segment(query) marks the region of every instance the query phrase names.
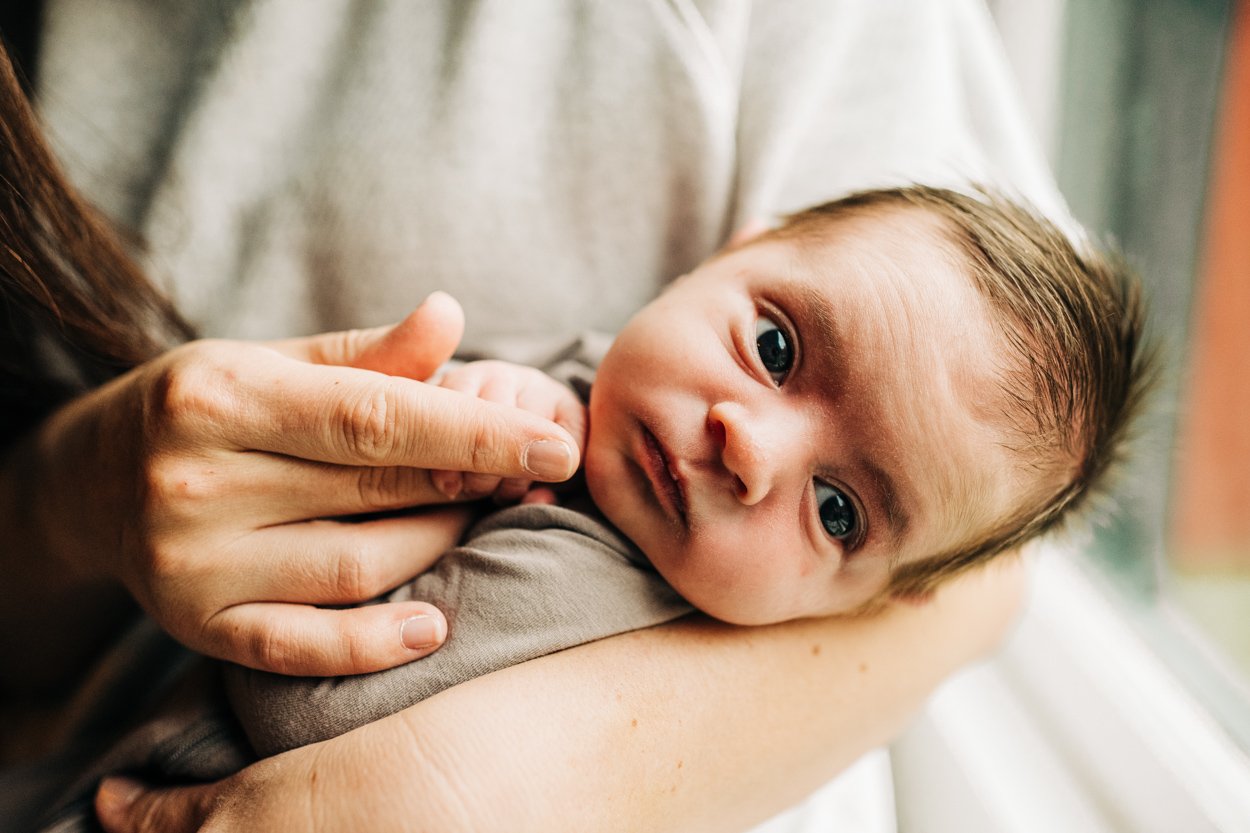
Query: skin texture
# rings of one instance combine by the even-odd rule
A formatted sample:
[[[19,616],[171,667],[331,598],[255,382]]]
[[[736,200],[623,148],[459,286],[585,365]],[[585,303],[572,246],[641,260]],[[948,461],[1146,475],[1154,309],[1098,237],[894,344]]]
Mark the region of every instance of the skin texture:
[[[327,831],[365,829],[651,830],[742,830],[797,800],[853,761],[862,750],[889,739],[935,684],[959,665],[993,648],[1020,605],[1021,579],[1018,563],[1008,558],[951,583],[926,605],[895,603],[873,617],[807,619],[745,630],[701,617],[593,643],[482,677],[339,738],[269,759],[215,785],[154,791],[127,780],[106,781],[97,797],[97,811],[109,831],[284,829]],[[713,262],[714,271],[689,277],[626,329],[610,380],[614,406],[646,401],[652,394],[690,396],[727,389],[780,399],[783,390],[726,337],[729,366],[705,364],[721,344],[679,347],[696,372],[683,377],[667,351],[646,349],[702,317],[709,322],[737,321],[750,334],[759,311],[755,279],[779,264],[774,252],[760,248],[747,262],[730,256]],[[501,363],[474,363],[450,373],[443,383],[469,393],[555,412],[570,406],[567,392],[523,368]],[[760,500],[742,500],[753,489],[777,488],[727,450],[712,407],[706,422],[713,440],[721,440],[721,479],[742,470],[743,488],[723,487],[747,512],[744,523],[768,524]],[[736,557],[740,550],[727,544],[686,573],[695,585],[721,591],[714,556]],[[894,343],[928,344],[949,322],[923,320],[924,304],[906,318],[924,338],[888,333]],[[621,447],[594,439],[620,441],[619,422],[603,433],[596,418],[586,458]],[[787,549],[770,544],[750,552],[770,570],[785,569]],[[977,374],[964,363],[942,378],[922,357],[913,357],[923,379],[966,379]],[[965,423],[972,419],[955,400],[932,395],[921,410],[947,406],[946,419]],[[933,280],[939,294],[951,301],[965,284],[953,270]],[[925,519],[913,519],[909,527],[931,541],[952,518],[938,515],[928,539]],[[798,580],[825,590],[843,580],[834,576]],[[728,588],[736,601],[755,588],[748,581]],[[799,403],[827,420],[830,405]],[[874,296],[851,311],[861,322]],[[635,493],[658,505],[645,485]],[[672,703],[699,703],[696,709],[673,709]],[[842,355],[847,372],[864,371]],[[812,475],[799,464],[801,480]]]
[[[817,619],[746,631],[701,618],[596,643],[481,678],[344,737],[266,761],[216,785],[154,792],[106,783],[98,799],[100,815],[109,830],[410,829],[415,818],[431,829],[623,829],[723,830],[741,828],[789,804],[850,763],[863,750],[890,737],[942,676],[996,644],[1019,604],[1019,580],[1000,571],[992,580],[963,580],[928,606],[898,605],[871,619]],[[673,709],[674,702],[699,703],[697,709]],[[500,474],[527,480],[515,467]],[[427,517],[409,531],[434,525]]]
[[[0,539],[8,542],[0,559],[6,580],[0,593],[0,624],[10,633],[38,633],[39,639],[6,641],[0,652],[4,698],[16,700],[67,687],[130,609],[128,595],[181,642],[208,655],[278,672],[325,675],[366,672],[410,661],[437,647],[446,628],[438,610],[415,602],[326,611],[311,605],[361,602],[425,568],[459,534],[464,518],[457,512],[391,517],[350,524],[324,519],[448,500],[431,482],[428,468],[454,468],[510,477],[562,480],[575,470],[582,429],[415,381],[427,377],[455,350],[464,317],[452,298],[438,293],[397,326],[270,343],[196,342],[177,348],[71,403],[51,417],[2,462],[0,486]],[[555,471],[530,471],[538,448],[557,449]],[[401,640],[401,625],[415,618],[426,633],[410,647]]]
[[[757,625],[855,611],[884,592],[892,566],[933,555],[976,538],[1022,500],[1020,466],[993,418],[1007,408],[996,401],[998,356],[1004,352],[992,314],[927,213],[897,209],[842,220],[822,239],[765,236],[704,264],[631,319],[605,356],[591,393],[592,428],[585,455],[588,485],[605,515],[642,548],[664,576],[703,611],[729,622]],[[570,424],[583,421],[582,407],[571,391],[535,369],[498,361],[478,361],[448,371],[440,385]],[[515,501],[530,487],[527,481],[438,471],[455,489]]]
[[[96,799],[100,818],[111,833],[270,830],[318,831],[396,830],[621,831],[728,831],[745,829],[804,796],[870,748],[894,735],[937,683],[957,667],[994,649],[1015,617],[1023,594],[1023,572],[1016,559],[1002,559],[942,586],[927,605],[895,604],[873,617],[815,619],[745,630],[698,617],[585,645],[470,681],[390,717],[327,742],[273,757],[215,785],[155,791],[130,782],[106,781]]]
[[[1020,469],[993,417],[999,412],[995,357],[1004,354],[988,308],[943,241],[935,222],[919,211],[898,210],[843,219],[821,240],[764,238],[706,262],[631,319],[603,361],[592,390],[586,463],[587,483],[600,510],[644,551],[663,576],[695,606],[719,619],[740,624],[759,624],[854,611],[886,589],[892,564],[922,559],[976,538],[1023,499]],[[785,362],[763,360],[759,345],[784,345]],[[823,512],[844,524],[823,524]]]

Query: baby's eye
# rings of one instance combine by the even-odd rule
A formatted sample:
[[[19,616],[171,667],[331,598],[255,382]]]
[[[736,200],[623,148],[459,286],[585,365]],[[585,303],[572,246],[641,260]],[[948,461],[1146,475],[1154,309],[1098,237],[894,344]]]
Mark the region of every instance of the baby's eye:
[[[815,492],[819,515],[825,530],[835,540],[846,540],[854,534],[858,525],[855,507],[849,498],[840,489],[818,480],[815,483]]]
[[[761,315],[756,321],[756,345],[758,354],[765,369],[777,384],[783,383],[790,372],[794,360],[793,349],[785,332],[773,320]]]

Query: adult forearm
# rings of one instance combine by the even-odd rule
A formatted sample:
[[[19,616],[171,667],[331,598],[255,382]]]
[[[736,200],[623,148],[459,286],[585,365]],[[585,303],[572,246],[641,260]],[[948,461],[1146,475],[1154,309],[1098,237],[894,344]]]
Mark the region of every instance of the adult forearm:
[[[1017,568],[997,568],[951,585],[927,606],[897,606],[874,618],[798,622],[770,628],[742,629],[697,619],[593,643],[474,680],[397,715],[316,747],[315,816],[331,831],[347,816],[374,829],[397,829],[416,820],[423,830],[729,830],[746,828],[800,799],[869,749],[891,738],[944,676],[998,644],[1019,607],[1022,581]]]
[[[97,797],[97,811],[110,833],[209,830],[399,831],[724,831],[746,828],[804,796],[867,750],[891,737],[945,675],[997,646],[1017,613],[1024,587],[1020,567],[1003,562],[949,584],[927,606],[898,605],[871,619],[816,620],[747,630],[696,619],[592,643],[477,678],[385,719],[331,740],[269,758],[215,785],[154,790],[132,782],[107,781]]]

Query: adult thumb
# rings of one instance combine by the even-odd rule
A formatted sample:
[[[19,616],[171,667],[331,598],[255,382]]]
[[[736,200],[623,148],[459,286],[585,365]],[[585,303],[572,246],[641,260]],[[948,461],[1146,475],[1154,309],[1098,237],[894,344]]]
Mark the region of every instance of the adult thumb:
[[[213,784],[157,789],[125,777],[109,777],[102,782],[95,796],[95,810],[100,823],[107,833],[179,833],[199,830],[206,820],[213,805],[217,785]]]
[[[426,379],[451,357],[458,346],[464,330],[464,314],[457,301],[445,292],[434,292],[418,307],[398,324],[368,329],[351,330],[271,343],[274,348],[292,357],[318,364],[349,366],[420,380]]]

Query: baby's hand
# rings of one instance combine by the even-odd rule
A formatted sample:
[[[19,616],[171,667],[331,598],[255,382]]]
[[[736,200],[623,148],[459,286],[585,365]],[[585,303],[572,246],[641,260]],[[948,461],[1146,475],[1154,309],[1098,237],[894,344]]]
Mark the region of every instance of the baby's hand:
[[[442,387],[471,395],[484,400],[517,407],[552,420],[566,428],[583,449],[586,426],[586,408],[571,390],[543,372],[531,367],[495,360],[482,360],[468,363],[447,371],[437,383]],[[473,473],[440,470],[431,473],[431,480],[438,489],[449,496],[464,498],[478,498],[492,495],[497,501],[508,502],[520,499],[528,493],[532,481]]]

